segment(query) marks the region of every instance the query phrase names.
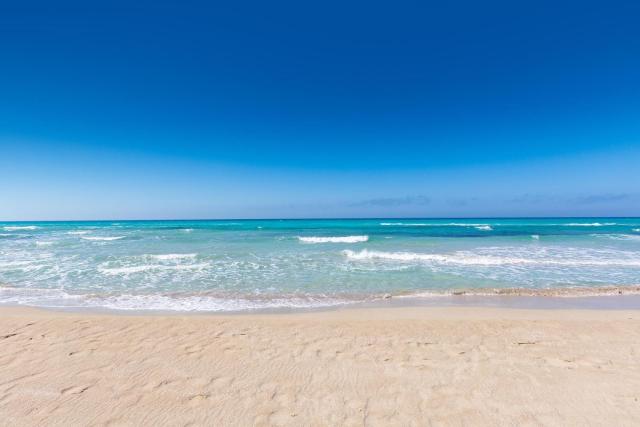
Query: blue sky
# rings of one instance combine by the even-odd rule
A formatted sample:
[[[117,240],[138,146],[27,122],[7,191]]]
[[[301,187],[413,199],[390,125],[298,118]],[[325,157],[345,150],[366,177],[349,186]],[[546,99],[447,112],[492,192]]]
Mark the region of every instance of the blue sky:
[[[638,2],[471,2],[330,2],[121,2],[22,2],[0,5],[0,220],[149,218],[457,216],[640,216],[640,31]]]

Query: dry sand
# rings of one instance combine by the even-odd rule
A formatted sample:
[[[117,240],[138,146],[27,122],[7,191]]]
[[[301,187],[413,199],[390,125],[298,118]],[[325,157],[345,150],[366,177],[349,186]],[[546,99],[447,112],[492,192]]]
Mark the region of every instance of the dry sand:
[[[281,315],[197,316],[129,316],[50,312],[31,309],[0,308],[0,425],[28,425],[392,425],[640,425],[640,311],[570,310],[523,310],[480,308],[381,308]]]

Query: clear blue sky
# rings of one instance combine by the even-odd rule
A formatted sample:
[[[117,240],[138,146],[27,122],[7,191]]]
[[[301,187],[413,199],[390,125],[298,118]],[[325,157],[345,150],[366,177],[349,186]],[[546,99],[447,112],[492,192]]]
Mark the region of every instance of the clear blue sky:
[[[43,219],[281,217],[640,215],[640,1],[583,1],[333,2],[64,2],[3,2],[0,6],[0,220]]]

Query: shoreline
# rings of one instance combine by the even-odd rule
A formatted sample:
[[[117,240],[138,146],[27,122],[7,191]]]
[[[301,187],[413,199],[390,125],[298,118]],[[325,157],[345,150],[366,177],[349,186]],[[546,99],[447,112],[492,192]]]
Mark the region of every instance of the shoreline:
[[[146,322],[154,319],[159,321],[196,323],[205,322],[264,322],[268,325],[301,321],[306,323],[325,322],[336,324],[344,322],[394,321],[421,320],[473,321],[482,320],[533,320],[537,321],[556,320],[576,321],[581,320],[603,321],[608,320],[636,320],[640,323],[640,309],[614,308],[585,309],[568,307],[546,308],[538,308],[495,306],[437,306],[404,305],[400,306],[371,306],[349,307],[332,310],[275,312],[222,313],[210,312],[187,313],[183,312],[116,312],[53,310],[37,307],[0,306],[0,323],[5,319],[41,319],[45,320],[70,319],[81,321],[88,319],[92,321],[108,320],[137,321]]]
[[[192,315],[231,315],[238,316],[258,314],[266,314],[313,313],[365,309],[379,309],[405,307],[460,307],[528,309],[539,309],[640,310],[640,286],[635,285],[626,287],[610,286],[587,288],[531,289],[521,288],[492,288],[451,290],[442,292],[426,292],[389,294],[366,300],[314,306],[304,307],[266,307],[235,310],[173,309],[137,308],[133,309],[96,306],[33,305],[16,303],[0,303],[0,310],[7,308],[28,308],[56,312],[85,313],[124,315],[167,315],[171,316]],[[1,289],[19,289],[21,288],[3,287]]]

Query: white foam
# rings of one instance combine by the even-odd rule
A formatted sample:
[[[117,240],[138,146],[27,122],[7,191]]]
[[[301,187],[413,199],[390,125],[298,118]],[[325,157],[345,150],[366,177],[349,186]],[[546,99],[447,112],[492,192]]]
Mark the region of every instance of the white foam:
[[[34,226],[4,226],[3,229],[7,231],[29,230],[35,230],[39,228],[40,227]]]
[[[640,228],[636,228],[632,229],[633,232],[637,232],[640,233]]]
[[[41,246],[48,246],[53,244],[55,242],[51,241],[35,241],[36,245]]]
[[[181,230],[186,233],[190,233],[194,231],[194,229],[192,228],[186,228]]]
[[[442,265],[458,265],[481,266],[504,265],[542,265],[565,266],[609,266],[632,267],[640,267],[640,257],[627,259],[613,259],[605,260],[593,258],[536,258],[532,257],[528,258],[511,256],[480,255],[462,251],[446,254],[431,254],[408,252],[394,252],[370,251],[365,249],[359,252],[348,250],[342,252],[347,258],[355,260],[387,260],[405,262],[416,261]]]
[[[266,309],[327,307],[348,304],[355,301],[325,296],[285,296],[277,298],[254,298],[238,296],[182,295],[153,294],[149,295],[122,294],[115,296],[99,296],[76,294],[70,294],[59,289],[26,288],[0,287],[0,303],[47,307],[86,308],[103,308],[113,310],[142,311],[146,310],[167,311],[240,311]]]
[[[559,224],[562,225],[570,226],[589,227],[594,227],[609,226],[618,225],[615,223],[601,223],[595,222],[593,223],[575,223]]]
[[[194,258],[198,255],[194,253],[181,254],[175,253],[177,254],[168,254],[150,255],[150,257],[159,260],[169,260],[190,259]]]
[[[149,271],[183,270],[193,270],[206,268],[210,266],[208,263],[201,263],[197,264],[175,264],[171,265],[161,264],[150,264],[121,267],[112,268],[102,267],[97,268],[99,272],[106,275],[124,275]]]
[[[83,298],[80,296],[72,295],[58,289],[24,288],[4,287],[0,286],[0,303],[7,304],[11,304],[54,307],[67,305],[62,301]]]
[[[631,234],[591,234],[592,237],[606,238],[614,240],[640,240],[640,236]]]
[[[536,234],[532,235],[531,234],[531,238],[535,240],[540,240],[540,236]]]
[[[123,295],[115,297],[89,300],[89,304],[116,310],[155,310],[178,311],[238,311],[285,308],[309,308],[334,306],[346,304],[352,301],[329,298],[297,297],[293,298],[254,299],[244,298],[225,298],[209,296],[183,296],[179,297],[163,295]]]
[[[483,230],[492,230],[492,228],[489,224],[483,223],[460,223],[456,222],[446,223],[407,223],[399,222],[393,223],[387,222],[383,222],[379,224],[382,226],[394,226],[417,227],[474,227]]]
[[[487,225],[483,225],[481,226],[477,226],[473,227],[475,228],[482,231],[490,231],[494,229],[491,226]]]
[[[366,242],[369,240],[369,236],[365,235],[361,235],[357,236],[350,236],[318,237],[314,236],[308,237],[298,237],[300,242],[312,244],[323,243],[357,243]]]
[[[82,231],[71,231],[67,232],[67,234],[72,235],[82,235],[90,233],[90,231],[84,230]]]
[[[97,236],[92,236],[88,237],[82,237],[80,238],[84,240],[95,241],[110,241],[119,240],[125,238],[125,236],[101,236],[103,237]]]

